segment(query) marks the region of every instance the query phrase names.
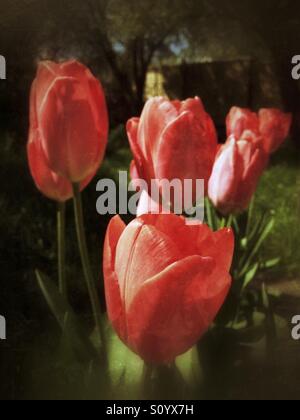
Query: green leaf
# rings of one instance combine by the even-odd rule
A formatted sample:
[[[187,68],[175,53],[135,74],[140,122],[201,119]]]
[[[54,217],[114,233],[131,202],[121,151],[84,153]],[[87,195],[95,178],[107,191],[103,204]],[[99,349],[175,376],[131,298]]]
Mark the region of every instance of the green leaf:
[[[211,204],[208,198],[206,198],[205,201],[206,214],[207,222],[208,226],[212,229],[213,229],[213,223],[212,208]]]
[[[247,238],[243,238],[241,241],[241,246],[243,250],[247,250],[248,244],[248,238],[246,237]]]
[[[254,211],[255,205],[255,197],[253,197],[250,204],[247,215],[247,222],[246,233],[246,237],[248,238],[250,234],[251,227]]]
[[[202,375],[201,364],[200,364],[198,351],[196,346],[189,351],[176,359],[176,365],[185,381],[192,386],[196,384],[200,381]]]
[[[261,266],[262,269],[271,269],[279,265],[281,261],[281,257],[270,260],[267,261],[262,263]]]
[[[272,349],[276,343],[277,339],[277,329],[275,315],[273,311],[272,304],[269,297],[267,289],[265,283],[263,283],[262,288],[262,297],[263,305],[265,309],[266,313],[266,329],[267,347],[268,351],[272,352]]]
[[[243,284],[242,292],[245,291],[245,290],[252,281],[256,275],[260,266],[259,262],[258,264],[257,262],[247,273],[245,276]]]
[[[220,219],[219,224],[219,229],[222,229],[226,227],[227,223],[226,224],[226,220],[227,219],[224,218]]]
[[[263,305],[266,310],[269,310],[270,306],[270,303],[269,298],[265,284],[266,283],[263,283],[262,288],[262,297]]]
[[[242,344],[247,344],[254,343],[258,342],[265,337],[265,315],[256,311],[253,315],[253,325],[247,326],[247,322],[235,324],[233,328],[236,334],[237,334],[238,342]]]
[[[61,295],[56,285],[44,274],[39,271],[36,271],[36,275],[39,286],[51,311],[59,324],[64,334],[70,342],[78,358],[82,362],[88,362],[97,357],[97,352],[96,352],[72,308],[67,301],[66,298]]]
[[[234,216],[232,215],[231,214],[228,218],[227,223],[226,221],[226,226],[227,228],[231,228],[233,223]]]
[[[264,223],[266,215],[265,213],[260,217],[259,217],[257,221],[253,224],[253,228],[251,230],[249,226],[248,230],[249,232],[247,233],[248,243],[252,242],[258,236],[259,236],[262,230]]]
[[[108,353],[109,361],[109,370],[112,383],[115,386],[121,387],[120,391],[122,392],[122,387],[125,394],[130,390],[135,395],[140,386],[143,374],[143,368],[144,364],[141,358],[136,355],[124,344],[120,340],[112,329],[108,327],[107,334]]]
[[[234,228],[236,235],[240,235],[240,227],[237,219],[236,216],[233,216],[232,219],[232,227]]]
[[[246,274],[248,270],[250,265],[257,254],[261,247],[272,231],[275,225],[275,220],[276,219],[272,218],[271,219],[264,227],[258,238],[257,237],[256,242],[250,254],[245,262],[245,264],[242,270],[240,275],[242,276]]]

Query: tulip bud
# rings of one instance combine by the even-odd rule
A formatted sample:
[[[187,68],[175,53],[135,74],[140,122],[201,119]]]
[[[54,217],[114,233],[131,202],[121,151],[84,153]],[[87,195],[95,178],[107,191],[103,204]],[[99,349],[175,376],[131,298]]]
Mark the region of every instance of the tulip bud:
[[[75,61],[71,61],[60,64],[49,62],[42,62],[39,66],[36,78],[33,84],[30,103],[31,113],[31,119],[39,133],[41,145],[49,168],[58,175],[63,177],[74,183],[82,182],[96,172],[103,159],[107,142],[108,130],[108,118],[105,98],[101,85],[86,67]]]
[[[230,269],[234,250],[234,237],[231,229],[224,229],[214,233],[205,225],[187,226],[183,217],[171,215],[145,215],[136,219],[126,227],[118,215],[113,218],[107,230],[104,252],[104,273],[106,297],[109,319],[121,339],[130,349],[142,357],[148,364],[165,364],[173,362],[175,358],[189,350],[205,333],[222,307],[231,285]]]
[[[234,136],[230,137],[225,145],[220,150],[217,156],[211,177],[209,183],[209,197],[217,209],[224,215],[241,212],[246,210],[256,189],[260,178],[268,162],[268,156],[260,146],[251,139],[252,132],[245,132],[242,140],[236,140]]]

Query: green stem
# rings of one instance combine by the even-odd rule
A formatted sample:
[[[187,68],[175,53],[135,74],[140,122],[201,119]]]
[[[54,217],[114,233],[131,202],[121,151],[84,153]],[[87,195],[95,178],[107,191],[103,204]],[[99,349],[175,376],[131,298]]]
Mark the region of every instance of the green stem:
[[[89,256],[87,246],[84,224],[82,203],[80,189],[78,184],[73,184],[75,218],[79,249],[81,257],[82,264],[84,275],[86,281],[91,302],[93,311],[94,318],[98,335],[102,346],[105,344],[104,339],[104,334],[102,326],[101,312],[101,308],[99,299],[93,274],[91,268]]]
[[[156,390],[154,378],[153,376],[155,372],[155,368],[151,365],[144,363],[142,376],[141,381],[141,388],[140,386],[141,393],[140,398],[143,400],[149,400],[154,399],[155,395],[154,395]]]
[[[207,223],[210,228],[213,229],[213,223],[212,210],[210,202],[208,198],[206,198],[205,201],[206,214],[207,218]]]
[[[66,211],[66,207],[65,203],[58,203],[57,218],[57,230],[58,252],[58,267],[59,287],[60,293],[65,297],[67,297],[66,268],[66,219],[65,215]]]
[[[233,214],[230,214],[227,221],[226,226],[227,228],[231,228],[233,224],[234,216]]]
[[[250,232],[251,234],[252,221],[255,205],[255,194],[252,199],[248,210],[247,219],[246,234],[246,238],[249,238]]]

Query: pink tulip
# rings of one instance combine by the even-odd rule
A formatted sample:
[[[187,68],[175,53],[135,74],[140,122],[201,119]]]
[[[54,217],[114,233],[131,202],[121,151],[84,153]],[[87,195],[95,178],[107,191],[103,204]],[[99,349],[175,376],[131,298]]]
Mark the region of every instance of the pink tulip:
[[[251,140],[252,132],[244,132],[245,137],[240,140],[236,140],[234,136],[231,136],[226,143],[220,150],[216,159],[212,175],[209,182],[209,197],[217,209],[224,215],[241,212],[246,210],[256,189],[261,176],[267,165],[268,160],[268,156],[262,148]]]

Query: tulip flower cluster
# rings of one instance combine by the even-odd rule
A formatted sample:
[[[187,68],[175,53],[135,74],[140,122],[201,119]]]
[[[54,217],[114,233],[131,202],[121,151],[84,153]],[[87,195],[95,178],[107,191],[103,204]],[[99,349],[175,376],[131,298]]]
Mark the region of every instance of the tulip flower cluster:
[[[228,116],[226,122],[227,134],[229,137],[225,145],[221,147],[216,159],[212,174],[209,183],[209,197],[217,209],[223,214],[237,213],[247,209],[254,194],[261,176],[267,166],[270,154],[278,149],[287,137],[290,130],[292,119],[291,115],[287,114],[275,109],[264,109],[260,110],[258,115],[250,110],[233,107]]]
[[[108,227],[104,249],[103,266],[108,316],[120,339],[149,364],[169,364],[197,343],[214,321],[228,295],[232,280],[230,275],[235,243],[233,230],[229,227],[214,232],[206,224],[187,225],[184,217],[172,214],[145,214],[154,208],[161,213],[161,205],[143,193],[138,217],[126,226],[118,216],[114,217]],[[154,97],[148,101],[140,118],[133,118],[127,122],[128,136],[133,155],[131,170],[132,177],[144,180],[150,184],[154,180],[204,180],[205,192],[221,214],[240,212],[247,208],[270,156],[283,143],[290,129],[291,117],[276,110],[261,110],[258,115],[248,110],[233,108],[227,119],[228,142],[219,146],[215,126],[199,98],[189,99],[183,102]],[[79,191],[84,189],[95,175],[104,157],[108,134],[108,117],[104,93],[100,83],[85,66],[75,61],[60,63],[42,62],[31,90],[28,156],[31,173],[38,189],[49,198],[63,203],[74,196],[78,238],[84,272],[87,280],[97,328],[101,331],[102,316],[91,273],[82,221],[82,212]]]
[[[222,214],[239,213],[247,209],[256,190],[260,178],[267,166],[270,154],[277,150],[288,136],[292,120],[292,116],[275,109],[261,109],[258,115],[250,110],[233,107],[226,120],[226,124],[228,139],[225,145],[217,145],[217,137],[213,122],[210,117],[205,111],[200,98],[190,99],[181,103],[177,101],[171,101],[161,98],[155,98],[148,101],[140,119],[136,118],[131,119],[127,125],[128,136],[134,157],[131,167],[131,175],[133,179],[141,178],[150,183],[150,179],[178,179],[182,180],[187,179],[203,179],[210,199],[215,206]],[[139,206],[138,215],[163,211],[162,203],[157,203],[143,192]]]

